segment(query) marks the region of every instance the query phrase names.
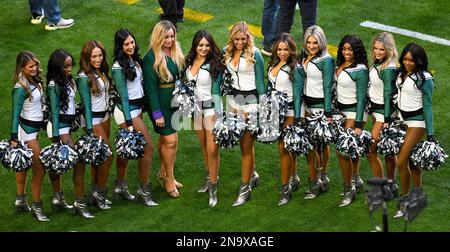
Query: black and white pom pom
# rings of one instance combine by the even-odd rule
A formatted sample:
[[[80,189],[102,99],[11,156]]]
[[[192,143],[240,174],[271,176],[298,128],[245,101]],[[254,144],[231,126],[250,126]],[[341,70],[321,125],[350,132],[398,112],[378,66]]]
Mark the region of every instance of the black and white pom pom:
[[[76,143],[74,147],[78,155],[78,161],[85,164],[91,163],[97,166],[101,164],[106,160],[112,155],[111,151],[108,145],[104,143],[102,139],[94,135],[86,134],[79,138]]]
[[[223,71],[222,81],[220,85],[220,90],[221,96],[225,96],[226,95],[231,94],[232,90],[232,85],[234,81],[230,72],[225,68],[224,73]]]
[[[383,128],[383,129],[380,136],[380,140],[377,145],[377,152],[382,155],[387,156],[395,156],[399,154],[401,147],[402,146],[404,141],[404,137],[406,132],[400,128],[398,124],[396,124],[392,123],[388,128]]]
[[[258,113],[258,111],[257,110],[253,110],[249,112],[247,118],[247,125],[246,130],[250,131],[251,134],[256,138],[256,137],[259,133]]]
[[[32,151],[24,141],[20,140],[19,140],[16,147],[10,147],[9,149],[9,153],[5,154],[7,155],[4,157],[9,159],[5,163],[9,165],[9,169],[16,172],[22,172],[27,170],[32,164],[32,159],[33,153]]]
[[[364,156],[368,154],[372,145],[374,141],[372,137],[371,133],[365,130],[362,130],[360,135],[358,137],[357,135],[358,145],[358,152],[359,156]]]
[[[44,167],[44,169],[50,173],[61,175],[71,170],[76,164],[78,160],[78,156],[75,150],[68,145],[59,143],[54,143],[42,149],[39,157]]]
[[[229,112],[221,118],[217,119],[213,126],[212,132],[214,137],[215,143],[223,149],[227,148],[231,148],[235,146],[239,141],[243,134],[247,126],[243,116],[235,113]]]
[[[439,144],[438,142],[422,141],[415,146],[414,147],[409,158],[415,166],[421,167],[424,170],[435,170],[439,168],[445,161],[448,157],[443,148]]]
[[[143,157],[144,153],[144,148],[147,144],[142,133],[135,130],[131,131],[127,130],[128,129],[120,128],[117,133],[115,143],[117,155],[125,159],[138,159]]]
[[[307,117],[306,118],[307,131],[308,131],[311,143],[317,146],[323,147],[332,143],[337,136],[332,135],[334,134],[338,134],[333,132],[333,127],[329,122],[321,110],[320,112],[316,112]]]
[[[353,129],[352,128],[348,128],[341,132],[341,133],[338,138],[336,144],[336,148],[339,153],[344,157],[349,158],[355,158],[360,155],[359,154],[359,150],[358,141]]]
[[[285,149],[294,155],[306,155],[309,151],[313,149],[313,145],[310,143],[307,131],[301,124],[294,124],[285,128],[283,132],[283,137],[284,145]]]
[[[107,110],[110,116],[113,116],[114,112],[115,106],[120,103],[120,98],[117,91],[113,89],[112,88],[109,92],[109,98],[108,103]]]
[[[332,142],[335,143],[337,142],[338,138],[345,130],[344,126],[345,118],[343,115],[339,114],[333,114],[332,117],[332,123],[329,125],[332,137]]]
[[[76,132],[81,126],[81,116],[82,116],[84,112],[84,108],[82,104],[81,103],[77,103],[75,107],[75,118],[72,122],[71,129],[70,127],[70,132]]]
[[[7,169],[11,168],[10,167],[10,157],[9,159],[10,153],[10,142],[7,140],[3,140],[1,141],[0,142],[0,163]]]
[[[182,114],[180,115],[191,117],[193,113],[197,114],[202,110],[197,102],[197,98],[195,94],[195,89],[196,85],[195,81],[187,81],[185,82],[181,82],[180,85],[176,86],[174,91],[173,92],[174,99],[175,99],[178,105],[178,111]]]

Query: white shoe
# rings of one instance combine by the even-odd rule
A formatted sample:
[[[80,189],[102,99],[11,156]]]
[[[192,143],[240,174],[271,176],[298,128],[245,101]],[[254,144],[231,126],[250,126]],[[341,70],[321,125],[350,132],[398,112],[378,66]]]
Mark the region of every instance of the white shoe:
[[[45,26],[45,30],[52,31],[57,29],[61,29],[70,27],[74,24],[74,20],[72,19],[67,19],[61,18],[59,22],[55,24],[48,24]]]
[[[33,24],[38,25],[36,24],[41,24],[42,21],[45,16],[43,13],[41,15],[34,17],[32,17],[31,22],[30,20],[31,24]]]

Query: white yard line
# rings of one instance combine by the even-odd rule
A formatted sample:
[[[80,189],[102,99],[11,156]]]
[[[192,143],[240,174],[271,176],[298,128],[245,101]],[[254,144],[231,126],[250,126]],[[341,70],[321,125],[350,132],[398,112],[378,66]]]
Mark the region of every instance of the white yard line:
[[[362,26],[390,32],[400,34],[406,36],[412,37],[431,42],[448,46],[450,46],[450,40],[445,39],[417,32],[412,31],[405,29],[399,28],[392,26],[382,24],[370,21],[365,21],[359,24]]]

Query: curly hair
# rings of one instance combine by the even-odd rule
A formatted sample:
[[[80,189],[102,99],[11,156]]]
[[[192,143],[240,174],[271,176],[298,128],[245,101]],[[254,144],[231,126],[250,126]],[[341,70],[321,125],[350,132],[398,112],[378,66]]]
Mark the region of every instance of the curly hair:
[[[117,61],[122,68],[125,76],[127,80],[133,81],[137,76],[135,68],[131,64],[131,60],[135,61],[142,67],[142,60],[139,53],[139,47],[133,34],[129,30],[125,28],[121,28],[115,33],[114,44],[114,51],[113,62]],[[124,53],[123,48],[125,40],[131,36],[135,43],[135,47],[133,55],[131,55],[131,59],[129,57]]]
[[[251,33],[247,24],[245,21],[241,21],[234,24],[230,31],[227,43],[225,47],[225,51],[222,62],[225,65],[228,60],[233,57],[236,50],[234,43],[234,40],[238,34],[242,32],[246,35],[247,39],[247,43],[243,50],[243,54],[248,65],[249,64],[255,64],[254,53],[254,39],[252,33]]]
[[[73,67],[75,63],[73,56],[70,53],[63,49],[58,49],[52,53],[49,59],[47,68],[47,72],[46,77],[47,81],[46,83],[48,88],[49,83],[53,80],[59,92],[60,102],[60,107],[62,111],[66,111],[68,107],[69,99],[69,83],[74,83],[72,75],[68,76],[65,75],[64,67],[64,63],[67,58],[70,57],[72,61]]]
[[[201,29],[196,32],[193,38],[191,47],[187,55],[186,68],[192,65],[197,55],[197,48],[201,40],[204,38],[209,42],[210,49],[206,57],[205,62],[210,64],[210,73],[213,79],[217,79],[222,69],[220,49],[218,47],[212,35],[207,30]]]
[[[364,64],[367,68],[368,66],[367,53],[363,43],[361,39],[358,36],[354,35],[345,35],[340,42],[338,47],[337,56],[337,65],[340,66],[346,61],[342,53],[343,47],[346,43],[350,44],[351,48],[353,52],[354,61],[350,67],[354,67],[358,64]]]
[[[423,47],[413,42],[406,45],[401,54],[399,60],[400,67],[399,70],[400,75],[403,81],[405,79],[408,73],[406,69],[405,68],[403,61],[405,56],[408,52],[410,53],[415,63],[415,67],[414,72],[418,74],[421,79],[424,81],[425,77],[423,73],[425,71],[430,73],[431,74],[429,70],[428,69],[428,58],[426,53]]]

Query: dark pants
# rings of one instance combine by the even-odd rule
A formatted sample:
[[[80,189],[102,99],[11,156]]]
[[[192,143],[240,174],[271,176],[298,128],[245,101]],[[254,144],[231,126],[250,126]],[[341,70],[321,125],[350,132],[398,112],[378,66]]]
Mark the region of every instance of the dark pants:
[[[158,0],[159,4],[163,10],[163,14],[160,15],[160,20],[168,20],[175,24],[177,23],[177,20],[182,20],[184,15],[184,10],[185,0]]]
[[[295,7],[298,2],[300,8],[300,12],[302,23],[303,32],[309,27],[316,24],[317,8],[317,0],[280,0],[279,19],[279,28],[278,35],[284,32],[290,33],[294,20]]]
[[[263,42],[263,44],[264,48],[271,49],[272,46],[275,41],[277,33],[278,33],[278,11],[280,6],[279,5],[279,0],[264,0],[263,14],[262,19],[262,33],[264,37]]]

